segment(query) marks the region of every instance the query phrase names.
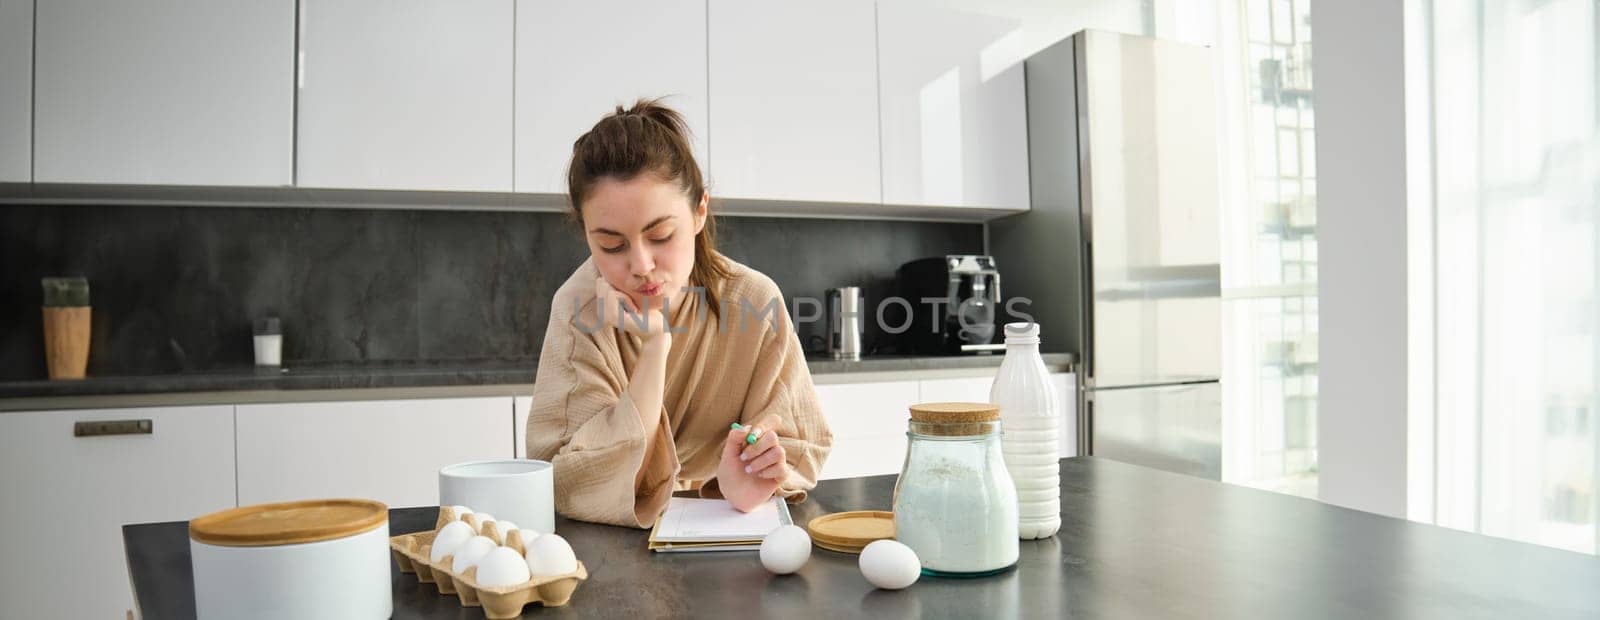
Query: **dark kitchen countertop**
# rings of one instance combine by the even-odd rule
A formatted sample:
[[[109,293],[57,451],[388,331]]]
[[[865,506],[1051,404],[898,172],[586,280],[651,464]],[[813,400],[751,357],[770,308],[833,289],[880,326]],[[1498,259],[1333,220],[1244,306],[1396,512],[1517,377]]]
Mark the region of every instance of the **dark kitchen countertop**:
[[[1600,558],[1355,511],[1313,501],[1089,457],[1061,461],[1063,528],[1054,538],[1023,542],[1018,568],[1000,575],[966,580],[923,577],[906,591],[876,591],[860,576],[856,556],[814,549],[807,565],[795,576],[772,576],[761,568],[756,552],[653,554],[646,550],[647,532],[557,519],[557,531],[569,540],[590,574],[566,606],[549,609],[527,606],[523,617],[697,617],[948,618],[1083,617],[1106,618],[1592,618],[1600,615]],[[194,618],[193,588],[186,522],[124,526],[125,548],[136,598],[146,619]],[[797,523],[838,510],[889,509],[895,476],[822,481],[806,503],[793,506]],[[390,561],[395,619],[483,618],[483,614],[398,571]],[[395,535],[431,528],[436,507],[391,509],[390,532]]]
[[[813,375],[840,373],[875,372],[894,372],[930,370],[989,368],[998,368],[1003,360],[1003,351],[990,354],[979,354],[955,356],[877,355],[864,357],[856,361],[835,360],[822,356],[808,356],[807,362]],[[1075,361],[1075,355],[1070,353],[1046,353],[1042,355],[1047,366],[1056,371],[1069,371]]]
[[[523,362],[436,362],[315,365],[267,369],[247,368],[206,372],[121,376],[92,376],[80,381],[59,381],[43,380],[0,382],[0,398],[46,396],[60,396],[254,390],[305,390],[468,385],[532,384],[537,362],[530,360]]]
[[[532,359],[500,362],[465,361],[300,365],[279,369],[241,369],[204,372],[124,376],[92,376],[83,380],[61,381],[42,380],[0,381],[0,411],[10,410],[116,406],[148,406],[166,404],[194,404],[199,401],[174,397],[197,394],[215,394],[214,402],[227,402],[228,394],[251,394],[250,400],[274,400],[262,394],[340,390],[364,390],[454,388],[449,395],[490,395],[530,393],[538,361]],[[860,373],[910,373],[999,367],[1003,355],[973,356],[870,356],[859,361],[839,361],[817,357],[807,358],[813,375],[842,375]],[[1073,354],[1045,354],[1046,364],[1059,371],[1071,368]],[[140,397],[122,402],[118,397]]]

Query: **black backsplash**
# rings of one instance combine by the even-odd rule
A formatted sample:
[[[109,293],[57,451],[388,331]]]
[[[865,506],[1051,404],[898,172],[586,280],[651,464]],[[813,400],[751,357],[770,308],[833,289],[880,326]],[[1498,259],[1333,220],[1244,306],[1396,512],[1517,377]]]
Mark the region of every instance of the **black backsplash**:
[[[0,380],[44,379],[40,277],[84,274],[91,283],[92,327],[90,375],[136,375],[246,368],[252,364],[251,320],[272,314],[283,318],[285,364],[527,361],[538,355],[553,293],[588,253],[577,229],[564,214],[539,212],[132,206],[0,206],[0,367]],[[885,221],[726,217],[718,220],[722,252],[772,277],[787,296],[822,298],[827,287],[861,285],[871,308],[893,291],[894,270],[903,262],[925,256],[983,251],[982,225]],[[868,351],[891,352],[892,344],[870,319],[865,341]],[[821,322],[800,326],[808,350],[820,348]]]

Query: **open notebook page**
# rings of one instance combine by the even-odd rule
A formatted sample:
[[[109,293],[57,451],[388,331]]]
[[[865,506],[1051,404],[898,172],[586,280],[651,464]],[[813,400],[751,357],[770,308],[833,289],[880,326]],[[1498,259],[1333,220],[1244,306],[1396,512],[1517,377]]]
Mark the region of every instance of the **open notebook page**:
[[[759,540],[775,528],[792,522],[784,500],[777,497],[747,513],[736,510],[726,500],[672,497],[662,516],[652,540],[664,542],[701,542]]]

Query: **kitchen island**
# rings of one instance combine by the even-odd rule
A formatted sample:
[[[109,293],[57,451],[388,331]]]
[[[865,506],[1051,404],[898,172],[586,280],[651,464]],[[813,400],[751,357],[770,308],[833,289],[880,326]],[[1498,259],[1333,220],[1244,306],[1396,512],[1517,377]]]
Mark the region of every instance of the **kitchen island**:
[[[992,577],[964,580],[923,577],[906,591],[876,591],[859,575],[855,556],[814,549],[810,562],[795,576],[773,576],[762,569],[755,552],[653,554],[646,550],[646,532],[558,519],[557,531],[569,540],[591,575],[564,608],[527,607],[524,616],[619,617],[900,617],[1309,618],[1471,618],[1600,617],[1600,558],[1389,518],[1291,497],[1086,456],[1061,461],[1063,526],[1055,538],[1023,542],[1017,569]],[[136,597],[145,619],[192,618],[194,606],[186,522],[124,526],[125,547]],[[837,510],[890,509],[893,475],[823,481],[806,503],[792,507],[797,523]],[[395,619],[483,617],[391,565]],[[436,507],[391,509],[391,535],[432,527]]]

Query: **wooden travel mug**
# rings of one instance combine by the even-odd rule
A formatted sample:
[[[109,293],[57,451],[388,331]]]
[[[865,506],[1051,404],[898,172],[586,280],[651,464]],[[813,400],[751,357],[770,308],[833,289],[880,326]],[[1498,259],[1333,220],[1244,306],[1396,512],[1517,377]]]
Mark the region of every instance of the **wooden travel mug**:
[[[85,278],[74,278],[43,278],[42,283],[44,291],[43,318],[43,333],[47,366],[50,379],[85,379],[91,332],[91,308],[88,302],[88,284]]]

